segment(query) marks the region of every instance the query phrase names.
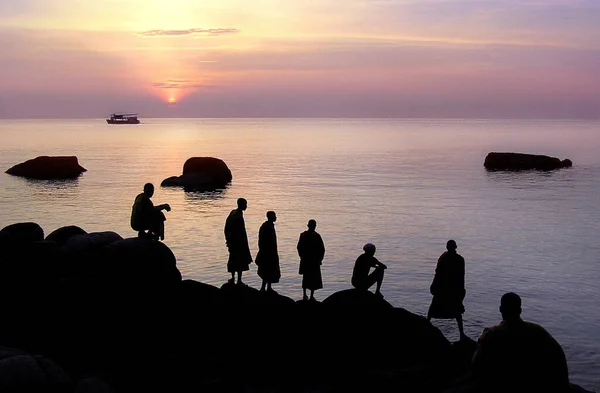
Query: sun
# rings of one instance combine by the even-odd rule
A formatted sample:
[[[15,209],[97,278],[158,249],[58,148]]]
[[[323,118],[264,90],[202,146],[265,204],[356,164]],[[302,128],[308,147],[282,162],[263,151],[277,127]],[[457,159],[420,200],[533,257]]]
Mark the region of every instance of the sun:
[[[176,103],[176,98],[174,97],[170,97],[168,100],[168,102],[172,104]]]

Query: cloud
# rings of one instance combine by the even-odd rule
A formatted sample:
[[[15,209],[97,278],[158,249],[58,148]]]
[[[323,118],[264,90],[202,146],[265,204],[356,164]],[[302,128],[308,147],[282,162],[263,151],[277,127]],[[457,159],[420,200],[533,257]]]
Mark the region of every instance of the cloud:
[[[153,87],[161,89],[192,89],[211,88],[215,87],[215,86],[196,83],[188,80],[169,80],[167,81],[151,83]]]
[[[196,35],[211,36],[217,36],[229,34],[237,34],[240,30],[236,28],[213,28],[209,29],[197,28],[192,29],[176,30],[151,30],[135,34],[138,36],[145,37],[176,37]]]

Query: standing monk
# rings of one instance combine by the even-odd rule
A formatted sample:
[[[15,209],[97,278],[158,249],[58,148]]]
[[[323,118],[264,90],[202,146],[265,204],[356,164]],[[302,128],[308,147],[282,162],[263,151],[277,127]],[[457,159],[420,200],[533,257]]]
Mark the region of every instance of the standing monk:
[[[325,252],[324,244],[320,234],[315,231],[317,223],[314,219],[308,220],[308,230],[301,233],[297,247],[298,253],[300,257],[300,261],[299,274],[303,275],[302,285],[303,291],[303,300],[308,300],[307,289],[311,290],[310,300],[315,300],[314,295],[314,291],[323,288],[321,269],[320,269]]]
[[[281,276],[277,246],[277,241],[275,228],[274,224],[277,219],[275,211],[268,211],[266,214],[267,220],[261,226],[259,230],[258,244],[259,250],[256,257],[256,263],[258,267],[258,275],[263,280],[260,291],[265,291],[265,286],[267,291],[273,292],[271,285],[274,283],[278,283]]]
[[[463,303],[462,303],[466,293],[464,281],[465,273],[465,262],[463,257],[456,252],[457,246],[455,240],[449,240],[446,246],[447,250],[439,257],[433,282],[430,287],[430,293],[434,296],[428,312],[427,319],[435,318],[446,319],[456,319],[458,326],[461,340],[468,338],[464,333],[462,315],[465,310]]]
[[[247,207],[247,200],[240,197],[237,201],[237,208],[231,211],[226,221],[224,231],[226,242],[229,252],[229,258],[227,268],[231,275],[230,284],[235,283],[235,273],[238,273],[238,285],[245,285],[242,281],[242,272],[249,270],[249,265],[252,261],[244,219],[243,212]]]

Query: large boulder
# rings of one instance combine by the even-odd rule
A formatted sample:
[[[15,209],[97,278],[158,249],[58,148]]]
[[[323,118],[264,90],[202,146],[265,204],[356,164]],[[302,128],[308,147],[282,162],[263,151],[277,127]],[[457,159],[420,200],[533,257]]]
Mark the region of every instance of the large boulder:
[[[111,243],[102,249],[96,268],[96,274],[95,279],[107,284],[134,288],[140,286],[159,289],[167,287],[172,288],[179,286],[182,280],[181,274],[177,268],[175,255],[164,243],[149,239],[135,238],[129,238]]]
[[[378,296],[367,290],[349,289],[337,292],[331,295],[323,301],[323,306],[334,307],[359,307],[364,308],[364,307],[380,309],[390,309],[394,307],[391,304],[383,299],[382,297]]]
[[[44,240],[44,231],[38,224],[31,222],[27,222],[25,223],[18,223],[7,226],[0,230],[0,252],[4,251],[8,248],[13,248],[25,244],[37,241],[41,241]]]
[[[21,350],[4,347],[0,347],[0,391],[5,392],[36,393],[49,392],[51,393],[72,392],[72,381],[62,368],[44,357],[39,355],[32,355]]]
[[[77,226],[66,226],[57,229],[48,235],[45,240],[52,241],[56,243],[60,246],[64,245],[69,238],[79,235],[84,235],[88,233],[81,228]]]
[[[539,155],[518,153],[492,152],[485,157],[484,167],[488,170],[553,170],[572,166],[572,163],[570,159],[561,160],[557,158],[544,155]]]
[[[170,186],[183,187],[187,190],[209,191],[224,188],[232,181],[232,175],[230,170],[223,160],[211,157],[192,157],[185,162],[183,169],[183,174],[180,176],[172,176],[162,181],[161,186],[165,187]]]
[[[72,179],[77,177],[87,170],[79,165],[77,156],[41,156],[16,165],[7,170],[6,173],[16,176],[42,180],[65,179]]]

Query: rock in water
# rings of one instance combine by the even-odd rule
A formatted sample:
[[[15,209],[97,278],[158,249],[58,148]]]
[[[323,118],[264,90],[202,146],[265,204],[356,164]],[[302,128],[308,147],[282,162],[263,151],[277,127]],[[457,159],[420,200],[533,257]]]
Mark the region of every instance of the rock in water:
[[[74,179],[81,175],[86,169],[79,165],[77,156],[41,156],[16,165],[7,170],[6,173],[11,175],[24,177],[32,179],[47,180]]]
[[[183,187],[189,190],[211,191],[216,189],[225,188],[227,184],[231,182],[232,178],[231,171],[221,159],[210,157],[192,157],[185,162],[183,169],[183,174],[180,176],[172,176],[162,181],[161,186],[176,186]]]
[[[571,167],[572,163],[570,159],[561,160],[557,158],[543,155],[538,155],[518,153],[505,153],[491,152],[485,157],[484,167],[488,170],[553,170],[566,167]]]

